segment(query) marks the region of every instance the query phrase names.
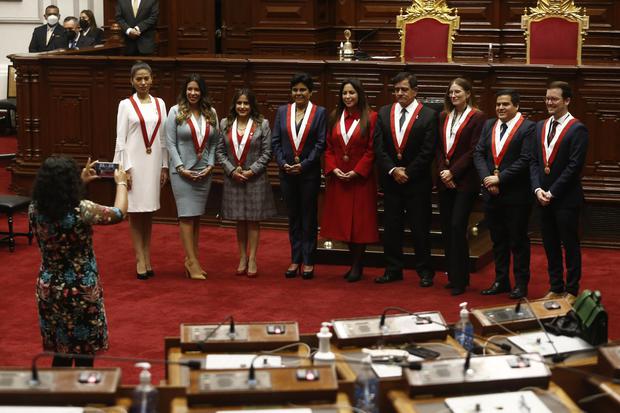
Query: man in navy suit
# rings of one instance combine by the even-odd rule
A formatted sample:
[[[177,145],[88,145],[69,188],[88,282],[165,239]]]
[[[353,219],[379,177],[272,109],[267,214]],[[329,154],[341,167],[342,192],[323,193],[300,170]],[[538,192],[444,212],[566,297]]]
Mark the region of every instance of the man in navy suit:
[[[116,9],[116,18],[117,22],[121,27],[125,35],[125,55],[152,55],[155,51],[155,40],[156,28],[159,12],[159,4],[158,0],[117,0]]]
[[[529,164],[532,143],[535,133],[535,123],[524,118],[519,111],[520,94],[511,88],[496,92],[496,119],[489,119],[485,124],[473,155],[474,163],[482,182],[482,191],[485,204],[485,213],[492,241],[495,265],[495,280],[490,287],[481,291],[482,295],[492,295],[508,292],[510,298],[516,299],[526,297],[530,274],[530,241],[528,235],[528,225],[532,202],[530,189]],[[513,268],[515,287],[511,290],[509,273],[511,251],[513,256]]]
[[[542,237],[547,258],[550,289],[545,298],[557,298],[565,295],[569,301],[573,301],[578,293],[581,274],[581,253],[578,232],[580,211],[584,198],[581,182],[581,174],[586,158],[588,143],[588,131],[585,125],[571,115],[568,109],[572,96],[571,87],[565,82],[557,81],[551,83],[547,89],[545,98],[547,110],[551,116],[537,123],[534,148],[530,165],[531,185],[540,208]],[[566,275],[565,281],[562,255],[562,246],[565,253]]]
[[[48,51],[67,47],[65,34],[62,26],[58,24],[60,16],[59,8],[53,4],[46,7],[44,17],[46,21],[46,24],[39,26],[34,29],[29,47],[29,52],[32,53]]]
[[[396,102],[382,107],[379,112],[374,134],[374,147],[380,180],[384,193],[384,228],[383,241],[386,266],[384,275],[376,278],[375,282],[380,284],[402,280],[404,263],[403,248],[403,234],[405,222],[411,227],[416,255],[416,270],[420,278],[420,286],[429,287],[433,285],[434,272],[431,266],[430,225],[432,216],[431,201],[432,179],[430,166],[432,161],[438,136],[438,117],[435,111],[417,101],[417,80],[414,74],[407,72],[400,72],[392,80]]]

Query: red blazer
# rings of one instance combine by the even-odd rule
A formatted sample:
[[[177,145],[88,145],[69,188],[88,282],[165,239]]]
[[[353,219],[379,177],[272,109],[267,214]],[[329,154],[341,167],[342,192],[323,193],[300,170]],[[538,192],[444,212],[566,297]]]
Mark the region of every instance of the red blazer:
[[[374,243],[379,241],[377,225],[377,189],[374,168],[373,133],[377,118],[377,113],[372,110],[369,114],[369,128],[362,137],[358,127],[346,146],[346,159],[344,142],[340,133],[339,119],[328,135],[324,163],[324,168],[326,183],[326,190],[321,223],[321,234],[324,238],[357,243]],[[345,173],[354,170],[359,176],[348,182],[338,179],[333,173],[334,168],[338,168]],[[345,127],[349,128],[356,116],[350,115],[345,118]]]
[[[480,188],[480,183],[478,175],[473,162],[473,153],[480,137],[482,129],[486,120],[486,115],[481,111],[476,109],[470,118],[465,123],[458,138],[448,164],[446,161],[445,142],[445,132],[444,123],[448,115],[445,111],[441,113],[439,119],[439,142],[436,153],[436,183],[439,190],[443,190],[447,189],[439,177],[439,172],[448,168],[452,174],[458,191],[471,192],[477,192]]]

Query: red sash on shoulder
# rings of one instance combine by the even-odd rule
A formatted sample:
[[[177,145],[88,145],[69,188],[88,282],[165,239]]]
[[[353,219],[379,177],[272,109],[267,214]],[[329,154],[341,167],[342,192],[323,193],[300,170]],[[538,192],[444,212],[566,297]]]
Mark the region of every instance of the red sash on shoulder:
[[[160,126],[162,117],[161,113],[161,109],[159,105],[158,99],[156,97],[152,97],[155,101],[155,105],[157,110],[158,116],[158,120],[151,137],[149,141],[145,120],[137,103],[132,94],[129,99],[139,119],[143,139],[146,149],[147,154],[151,154],[151,147],[157,135],[158,130]]]
[[[316,113],[317,105],[313,104],[303,135],[298,148],[296,148],[294,143],[293,136],[290,124],[291,118],[291,110],[292,106],[290,103],[287,107],[286,123],[289,141],[292,149],[293,149],[295,157],[299,157],[302,152],[305,142],[309,134],[314,117]]]
[[[501,122],[498,118],[492,129],[492,154],[493,156],[495,169],[497,170],[502,161],[502,160],[506,153],[507,149],[519,128],[524,121],[524,117],[522,115],[516,123],[513,128],[510,134],[506,139],[502,148],[499,154],[497,153],[496,142],[496,126]]]
[[[398,155],[402,156],[402,149],[405,147],[409,137],[410,132],[418,117],[418,115],[421,110],[423,105],[419,102],[408,124],[403,137],[401,144],[399,145],[396,137],[395,120],[395,116],[396,108],[397,104],[393,104],[390,113],[390,122],[393,144],[396,150]]]
[[[551,118],[548,118],[545,122],[542,128],[541,133],[541,140],[543,160],[545,163],[545,173],[548,174],[550,173],[550,168],[558,152],[560,145],[568,131],[573,125],[578,122],[578,119],[574,118],[569,121],[563,129],[560,135],[558,136],[551,154],[550,155],[547,161],[547,157],[545,141],[545,131],[549,122]]]
[[[196,130],[190,117],[187,122],[190,129],[195,150],[197,157],[199,160],[202,158],[202,154],[206,146],[209,137],[210,131],[210,126],[209,122],[206,122],[205,133],[204,138],[202,144],[199,144]]]
[[[447,149],[448,135],[447,131],[449,115],[448,113],[444,121],[443,132],[443,139],[445,158],[449,161],[453,154],[455,149],[457,146],[461,136],[462,131],[469,121],[473,115],[477,112],[477,108],[472,108],[471,110],[457,131],[455,135],[455,139],[453,144],[449,152],[446,152]]]

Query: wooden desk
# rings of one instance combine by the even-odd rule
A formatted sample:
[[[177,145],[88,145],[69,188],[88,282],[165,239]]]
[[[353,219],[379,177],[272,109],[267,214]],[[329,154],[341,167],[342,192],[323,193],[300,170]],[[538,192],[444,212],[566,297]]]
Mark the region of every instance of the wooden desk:
[[[388,397],[394,409],[398,413],[434,413],[448,411],[444,403],[445,398],[433,398],[411,399],[408,395],[406,391],[398,390],[393,390],[388,393]],[[566,394],[562,389],[551,382],[548,390],[533,389],[535,392],[549,409],[555,413],[577,413],[582,411]]]

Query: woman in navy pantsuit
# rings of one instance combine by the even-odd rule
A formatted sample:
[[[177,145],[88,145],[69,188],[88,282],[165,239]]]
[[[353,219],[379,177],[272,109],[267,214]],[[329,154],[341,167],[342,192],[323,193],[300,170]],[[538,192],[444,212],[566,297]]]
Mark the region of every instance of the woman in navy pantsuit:
[[[313,80],[308,73],[300,73],[293,76],[290,83],[293,103],[278,108],[272,134],[272,146],[275,158],[280,169],[280,181],[281,189],[287,205],[289,224],[289,238],[291,245],[291,263],[285,273],[286,278],[294,278],[300,271],[303,279],[311,279],[314,275],[314,253],[316,249],[318,224],[317,219],[317,206],[321,175],[320,157],[325,147],[326,123],[326,109],[311,103],[310,99],[313,88]]]

